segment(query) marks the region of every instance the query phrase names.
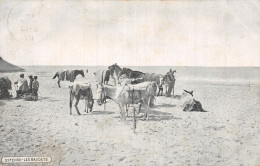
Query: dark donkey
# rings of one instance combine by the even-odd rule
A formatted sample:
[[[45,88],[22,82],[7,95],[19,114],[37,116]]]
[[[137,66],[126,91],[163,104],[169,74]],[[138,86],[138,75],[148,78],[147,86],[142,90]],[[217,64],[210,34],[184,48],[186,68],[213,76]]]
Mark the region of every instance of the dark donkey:
[[[118,67],[117,63],[114,64],[108,67],[109,70],[111,70],[111,77],[114,79],[113,75],[115,74],[116,75],[118,80],[119,80],[119,78],[122,74],[123,69],[119,66]]]
[[[10,96],[9,90],[10,90],[12,89],[11,84],[11,82],[8,77],[1,77],[0,80],[0,99],[3,98],[9,98]]]
[[[82,70],[60,70],[62,71],[58,71],[54,76],[53,78],[54,80],[57,76],[58,78],[58,85],[60,89],[60,81],[67,81],[74,82],[74,81],[79,73],[82,77],[86,76],[84,75],[84,71]]]
[[[128,68],[123,68],[122,73],[121,71],[121,75],[124,74],[126,74],[128,78],[142,78],[145,74],[145,73],[138,71],[134,71]]]

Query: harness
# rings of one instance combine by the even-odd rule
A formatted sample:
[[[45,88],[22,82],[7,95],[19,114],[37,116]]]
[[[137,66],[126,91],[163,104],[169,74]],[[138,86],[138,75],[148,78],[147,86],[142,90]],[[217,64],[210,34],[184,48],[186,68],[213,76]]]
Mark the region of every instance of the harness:
[[[134,87],[131,91],[130,86],[127,85],[129,88],[128,94],[129,98],[133,99],[132,100],[132,104],[134,104],[134,94],[135,90]],[[137,89],[138,94],[138,98],[140,102],[142,100],[141,97],[142,99],[141,95],[141,91],[138,91]],[[146,89],[147,91],[147,86]]]

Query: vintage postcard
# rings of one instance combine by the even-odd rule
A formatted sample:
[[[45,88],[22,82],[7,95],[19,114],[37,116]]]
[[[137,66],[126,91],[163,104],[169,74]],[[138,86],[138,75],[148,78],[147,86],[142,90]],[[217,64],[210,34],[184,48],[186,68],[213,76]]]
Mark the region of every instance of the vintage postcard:
[[[256,166],[260,164],[260,39],[260,1],[255,0],[243,1],[218,0],[206,1],[189,0],[185,1],[157,0],[102,0],[98,1],[78,0],[0,0],[0,165],[63,165],[67,166],[76,165],[137,165],[156,166],[171,165],[175,166],[198,165],[209,166],[213,165]]]

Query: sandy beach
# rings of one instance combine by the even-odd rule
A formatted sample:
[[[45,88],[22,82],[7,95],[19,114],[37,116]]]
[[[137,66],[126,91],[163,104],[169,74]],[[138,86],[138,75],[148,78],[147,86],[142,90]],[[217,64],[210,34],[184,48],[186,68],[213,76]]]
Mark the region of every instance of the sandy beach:
[[[260,0],[232,1],[226,0],[190,0],[186,1],[176,0],[91,0],[31,0],[0,0],[0,97],[8,95],[8,89],[13,96],[8,99],[0,99],[0,166],[141,166],[260,166],[260,35]],[[155,96],[154,105],[149,112],[149,120],[144,120],[145,109],[142,109],[136,118],[137,126],[135,130],[133,111],[129,108],[129,115],[125,120],[121,120],[119,107],[113,100],[107,100],[106,109],[103,105],[99,106],[97,102],[97,89],[94,73],[103,81],[110,77],[110,85],[115,86],[111,74],[119,76],[124,74],[129,82],[155,81],[161,87],[163,79],[171,90],[175,81],[174,95],[167,97],[164,90],[164,96]],[[144,96],[143,103],[148,105],[154,93],[150,83],[143,83],[150,86],[136,86],[131,96],[128,92],[132,88],[122,90],[111,87],[100,88],[105,96],[129,103],[129,97],[133,103],[134,97]],[[31,85],[32,94],[38,94],[38,101],[28,101],[16,98],[16,87],[26,82],[21,74],[29,82],[29,74],[37,79]],[[92,112],[85,113],[85,100],[79,102],[78,107],[81,115],[78,115],[73,103],[70,116],[70,94],[80,97],[78,93],[95,98]],[[73,83],[66,81],[60,81],[61,88],[58,87],[58,78],[86,83],[69,87]],[[27,85],[17,88],[18,92],[27,90]],[[90,83],[93,93],[93,97],[88,88]],[[86,87],[84,92],[78,89]],[[44,159],[52,161],[43,163]],[[70,88],[76,92],[70,93]],[[20,78],[19,83],[13,85]],[[23,161],[17,161],[24,157]]]
[[[32,165],[220,165],[238,165],[253,166],[260,163],[259,125],[260,119],[259,109],[260,111],[260,91],[259,84],[223,84],[216,82],[208,82],[177,79],[175,88],[177,96],[181,94],[183,88],[194,90],[194,98],[200,101],[207,112],[183,112],[180,106],[180,101],[176,98],[156,97],[155,107],[151,109],[151,115],[148,121],[142,121],[142,112],[138,116],[136,133],[133,133],[133,120],[131,111],[125,122],[120,120],[119,107],[112,101],[108,101],[106,111],[95,103],[92,113],[84,113],[84,102],[79,102],[79,109],[82,115],[78,116],[73,106],[73,114],[69,116],[69,82],[61,82],[62,89],[57,87],[57,80],[52,79],[52,72],[47,76],[38,72],[40,87],[38,101],[10,100],[0,100],[0,157],[31,156],[37,156],[52,157],[52,162],[47,164],[40,163]],[[91,82],[94,95],[96,91],[94,76],[90,73],[84,78],[76,78],[82,81]],[[14,82],[19,73],[11,74],[10,79]],[[22,163],[14,165],[28,165]]]

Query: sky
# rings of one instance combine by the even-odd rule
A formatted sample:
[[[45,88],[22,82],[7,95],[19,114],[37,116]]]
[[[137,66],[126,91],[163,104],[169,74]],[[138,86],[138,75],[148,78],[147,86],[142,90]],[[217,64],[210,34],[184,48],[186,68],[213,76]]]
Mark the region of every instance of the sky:
[[[30,1],[12,0],[0,0],[0,55],[7,61],[17,65],[110,65],[115,63],[125,66],[217,66],[260,66],[260,1],[136,1],[79,1],[65,1],[61,0],[51,1],[44,1],[34,0]]]

